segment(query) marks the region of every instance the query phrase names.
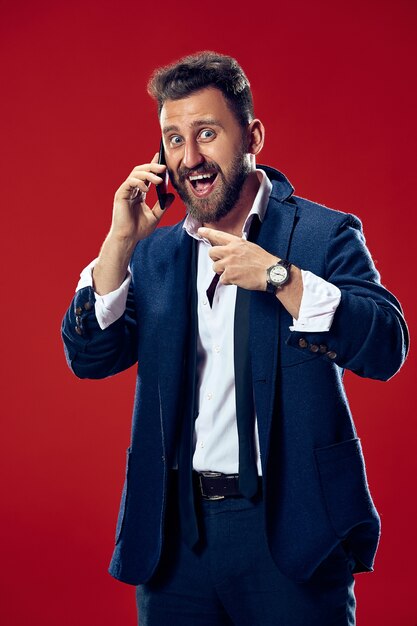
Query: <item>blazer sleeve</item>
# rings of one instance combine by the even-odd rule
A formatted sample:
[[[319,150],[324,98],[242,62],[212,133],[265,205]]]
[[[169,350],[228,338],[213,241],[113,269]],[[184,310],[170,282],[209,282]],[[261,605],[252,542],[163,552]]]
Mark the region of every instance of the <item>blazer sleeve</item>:
[[[329,331],[317,333],[293,331],[287,340],[288,344],[299,350],[316,352],[320,358],[333,362],[342,368],[348,369],[361,376],[382,380],[388,380],[397,372],[403,363],[407,354],[409,342],[408,330],[399,302],[386,288],[381,285],[380,278],[365,243],[360,220],[352,215],[346,215],[342,223],[338,224],[329,238],[325,262],[325,279],[337,286],[341,291],[341,299]]]
[[[64,317],[62,324],[62,334],[66,359],[69,366],[78,377],[98,379],[113,375],[128,368],[137,361],[137,329],[135,305],[133,295],[132,287],[129,288],[125,313],[107,328],[102,330],[98,324],[95,313],[95,296],[92,287],[86,287],[77,291]]]

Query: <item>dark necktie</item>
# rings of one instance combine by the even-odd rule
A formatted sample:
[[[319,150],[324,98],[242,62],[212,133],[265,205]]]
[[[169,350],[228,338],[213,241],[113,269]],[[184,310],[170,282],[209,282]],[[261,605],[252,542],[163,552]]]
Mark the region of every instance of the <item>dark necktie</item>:
[[[235,377],[236,414],[239,444],[239,489],[243,496],[250,498],[256,494],[258,486],[258,478],[254,447],[255,412],[249,346],[249,331],[250,291],[237,287],[234,326],[234,353]]]
[[[249,340],[250,332],[250,315],[251,291],[238,287],[236,298],[234,324],[234,355],[235,377],[236,412],[239,443],[239,489],[243,496],[250,498],[256,494],[258,487],[258,475],[256,463],[254,444],[255,430],[255,412]],[[256,241],[259,232],[260,224],[258,217],[254,215],[248,237],[250,241]]]
[[[216,287],[219,281],[220,275],[216,273],[213,278],[206,292],[210,307],[212,307],[213,300]]]
[[[234,358],[235,380],[236,412],[239,448],[239,489],[243,496],[250,498],[256,494],[258,486],[258,477],[254,446],[255,414],[249,345],[249,320],[251,291],[238,287],[236,298],[234,324]],[[206,292],[211,308],[216,287],[219,281],[220,275],[215,274]],[[256,238],[260,224],[258,218],[254,216],[248,239]]]

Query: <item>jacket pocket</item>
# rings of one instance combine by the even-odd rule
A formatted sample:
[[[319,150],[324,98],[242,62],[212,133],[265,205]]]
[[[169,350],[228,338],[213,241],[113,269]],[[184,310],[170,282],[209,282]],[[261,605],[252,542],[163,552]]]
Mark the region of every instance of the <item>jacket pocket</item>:
[[[334,530],[338,537],[345,538],[354,527],[364,524],[377,522],[378,516],[370,495],[367,481],[363,456],[360,441],[357,437],[344,442],[316,449],[315,456],[323,494],[329,518]]]
[[[127,503],[129,484],[129,473],[131,454],[131,448],[129,447],[126,454],[126,464],[125,477],[121,499],[116,527],[115,542],[117,544],[120,538],[123,526],[125,514]]]
[[[294,367],[292,366],[301,365],[308,362],[319,359],[320,357],[317,353],[313,353],[309,351],[305,352],[296,349],[292,347],[285,346],[282,350],[280,356],[279,365],[283,368]]]

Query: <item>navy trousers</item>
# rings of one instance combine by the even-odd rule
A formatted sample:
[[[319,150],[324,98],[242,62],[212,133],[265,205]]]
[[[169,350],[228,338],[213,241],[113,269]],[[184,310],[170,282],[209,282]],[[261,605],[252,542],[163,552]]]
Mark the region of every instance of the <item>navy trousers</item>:
[[[353,591],[352,560],[341,545],[325,560],[307,583],[295,583],[281,574],[270,556],[264,532],[262,496],[251,501],[241,498],[228,498],[216,501],[200,500],[199,521],[202,532],[202,543],[198,549],[191,550],[181,542],[175,490],[168,511],[165,543],[161,561],[155,574],[149,584],[137,586],[138,626],[355,626],[355,599]]]

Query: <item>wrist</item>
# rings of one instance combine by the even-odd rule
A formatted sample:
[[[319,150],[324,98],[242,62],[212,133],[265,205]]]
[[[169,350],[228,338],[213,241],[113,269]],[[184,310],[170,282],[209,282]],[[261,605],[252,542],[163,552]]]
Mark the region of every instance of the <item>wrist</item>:
[[[278,258],[275,262],[266,269],[266,291],[275,295],[284,288],[291,281],[291,274],[292,264],[288,261],[284,259]]]
[[[95,292],[99,295],[105,295],[119,288],[126,277],[128,267],[136,242],[128,238],[121,238],[109,233],[104,242],[102,247],[96,264],[93,270],[93,285]]]
[[[119,233],[113,232],[111,228],[103,244],[103,248],[105,247],[113,250],[115,254],[119,255],[122,257],[126,257],[130,258],[139,240],[136,236],[127,235],[123,235]]]

